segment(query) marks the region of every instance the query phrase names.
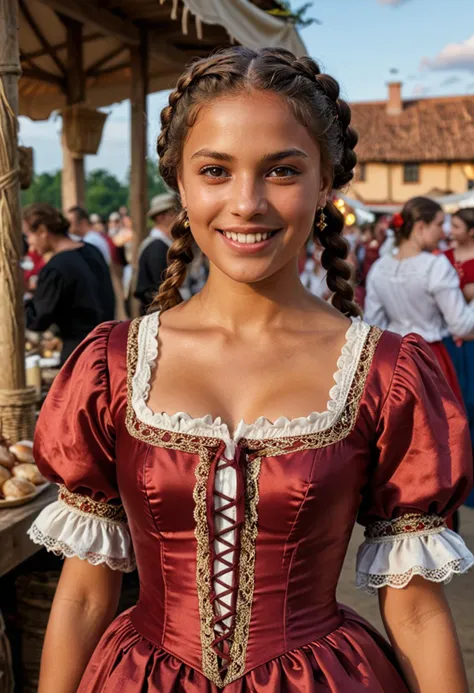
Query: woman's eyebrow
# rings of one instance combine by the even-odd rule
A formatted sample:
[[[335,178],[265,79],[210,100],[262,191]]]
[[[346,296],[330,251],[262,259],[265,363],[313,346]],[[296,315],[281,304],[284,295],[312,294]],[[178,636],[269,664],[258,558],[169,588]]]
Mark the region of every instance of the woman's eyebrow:
[[[301,150],[296,148],[291,148],[289,149],[268,154],[262,158],[262,162],[265,163],[280,161],[287,158],[292,157],[309,158],[307,154]],[[206,158],[222,161],[231,162],[235,161],[235,157],[227,153],[215,151],[204,148],[197,151],[191,156],[191,159]]]
[[[221,152],[214,151],[207,149],[200,149],[191,156],[191,159],[204,158],[209,158],[218,160],[223,161],[230,162],[234,161],[234,157],[229,154]]]

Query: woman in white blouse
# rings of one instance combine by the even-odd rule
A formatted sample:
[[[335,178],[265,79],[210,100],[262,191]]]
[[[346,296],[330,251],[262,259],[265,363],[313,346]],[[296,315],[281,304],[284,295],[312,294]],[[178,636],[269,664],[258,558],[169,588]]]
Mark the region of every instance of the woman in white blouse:
[[[474,340],[474,309],[466,303],[460,287],[459,277],[448,259],[443,255],[433,254],[444,235],[443,230],[444,214],[441,207],[430,198],[416,197],[406,203],[401,213],[394,216],[392,223],[397,237],[398,253],[385,255],[374,264],[368,276],[365,309],[365,318],[367,322],[403,335],[414,333],[421,335],[431,346],[455,394],[462,400],[461,394],[453,364],[441,340],[450,335],[469,340]]]

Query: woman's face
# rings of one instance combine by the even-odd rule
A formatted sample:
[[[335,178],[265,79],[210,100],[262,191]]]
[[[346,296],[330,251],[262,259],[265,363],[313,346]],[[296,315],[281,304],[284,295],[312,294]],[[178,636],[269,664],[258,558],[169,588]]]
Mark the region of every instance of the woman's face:
[[[36,230],[33,230],[25,220],[23,223],[23,232],[26,237],[29,249],[36,251],[39,255],[43,256],[51,251],[50,235],[46,228],[43,224],[40,224]]]
[[[467,225],[460,217],[453,216],[451,219],[451,238],[455,241],[457,245],[462,245],[469,241],[472,235],[474,237],[474,232],[469,230]]]
[[[252,92],[236,96],[219,99],[202,107],[184,145],[179,184],[182,203],[187,210],[193,236],[203,252],[220,271],[237,282],[252,284],[266,279],[297,259],[300,250],[311,232],[317,208],[326,204],[327,188],[323,189],[319,147],[306,128],[299,123],[284,98],[268,92]]]
[[[432,251],[438,248],[440,242],[445,236],[443,227],[444,221],[444,212],[440,211],[435,215],[434,220],[428,223],[422,222],[422,232],[421,236],[422,240],[422,245],[424,250]]]

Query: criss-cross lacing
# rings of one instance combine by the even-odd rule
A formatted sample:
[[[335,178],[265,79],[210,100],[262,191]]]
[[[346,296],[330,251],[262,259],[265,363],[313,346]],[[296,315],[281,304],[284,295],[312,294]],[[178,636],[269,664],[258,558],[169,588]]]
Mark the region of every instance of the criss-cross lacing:
[[[239,450],[234,458],[230,460],[223,456],[218,459],[211,478],[212,482],[212,492],[214,498],[210,536],[211,542],[211,580],[212,588],[211,601],[214,612],[213,626],[216,636],[212,644],[212,648],[219,659],[219,672],[224,676],[231,660],[230,652],[234,633],[238,582],[237,578],[240,549],[240,532],[244,519],[243,471],[241,462],[246,458]],[[231,496],[216,488],[216,477],[228,469],[235,470],[235,496]]]

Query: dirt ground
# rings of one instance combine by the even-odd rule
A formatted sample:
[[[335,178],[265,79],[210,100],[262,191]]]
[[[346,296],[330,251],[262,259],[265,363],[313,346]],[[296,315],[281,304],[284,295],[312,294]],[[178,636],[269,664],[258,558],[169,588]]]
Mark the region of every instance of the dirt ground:
[[[455,576],[446,589],[458,631],[463,651],[470,686],[470,690],[474,691],[474,568],[464,576]],[[355,579],[355,561],[357,549],[363,538],[363,529],[356,526],[351,542],[341,577],[338,592],[338,600],[350,606],[376,626],[381,632],[385,633],[379,612],[377,598],[366,594],[361,590],[356,590],[354,585]],[[461,525],[460,532],[469,548],[474,552],[474,510],[464,507],[461,511]]]

